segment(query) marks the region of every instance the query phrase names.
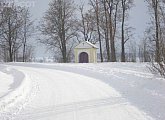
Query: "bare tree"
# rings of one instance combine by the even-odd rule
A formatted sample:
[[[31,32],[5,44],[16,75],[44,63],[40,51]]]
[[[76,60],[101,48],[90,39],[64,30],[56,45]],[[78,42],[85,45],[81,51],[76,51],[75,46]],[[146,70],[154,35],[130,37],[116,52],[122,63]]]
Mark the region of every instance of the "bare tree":
[[[94,38],[96,38],[95,34],[96,36],[96,32],[97,28],[96,28],[95,13],[91,10],[93,9],[89,9],[89,10],[85,12],[84,9],[84,4],[83,4],[79,7],[81,15],[81,19],[79,20],[77,25],[77,29],[80,33],[81,34],[83,35],[83,38],[85,41],[89,41],[94,44],[97,42],[98,42],[98,40]]]
[[[126,61],[129,62],[136,62],[136,55],[137,57],[136,52],[137,54],[136,49],[136,42],[134,41],[130,41],[128,44],[130,45],[127,45],[127,50],[128,48],[126,55]]]
[[[109,63],[110,59],[110,48],[109,37],[109,33],[108,35],[109,31],[108,26],[109,26],[108,17],[108,10],[106,2],[106,0],[103,0],[102,2],[104,7],[104,11],[105,21],[105,25],[103,25],[105,37],[106,46],[107,60]]]
[[[23,55],[22,60],[24,62],[26,62],[28,58],[27,51],[27,47],[28,39],[31,37],[33,30],[34,32],[33,27],[33,23],[30,19],[30,13],[28,9],[24,8],[22,11],[22,18],[23,22],[22,31],[22,39],[23,49],[23,53],[22,57]]]
[[[159,54],[160,50],[160,40],[159,31],[160,33],[159,26],[159,8],[160,0],[152,0],[148,1],[149,4],[151,9],[153,10],[155,25],[155,38],[156,48],[155,61],[159,62],[160,60],[160,52]]]
[[[48,48],[53,49],[61,52],[59,52],[62,57],[62,62],[68,62],[69,54],[70,56],[71,48],[73,47],[73,43],[72,40],[75,35],[75,31],[73,29],[74,23],[75,25],[74,17],[74,13],[75,9],[73,5],[74,5],[74,2],[71,0],[53,0],[49,5],[49,9],[46,13],[41,24],[41,28],[40,26],[39,29],[41,32],[45,37],[45,38],[40,40],[41,43],[45,44]]]
[[[26,62],[32,62],[34,58],[34,46],[30,45],[27,45],[26,48],[26,60],[25,58]]]
[[[125,24],[126,18],[128,14],[128,10],[130,10],[130,8],[131,8],[133,4],[133,0],[121,0],[122,4],[121,2],[122,15],[122,19],[121,24],[122,24],[121,31],[121,62],[125,62],[126,61],[125,58],[125,44],[127,40],[125,38]]]
[[[32,23],[30,19],[30,13],[27,8],[18,6],[13,3],[12,6],[5,6],[0,9],[0,45],[2,54],[1,55],[4,60],[2,61],[9,62],[18,61],[18,57],[24,60],[20,60],[22,61],[26,60],[24,59],[28,38],[30,37],[30,33],[33,31],[30,28],[31,25],[32,27]],[[23,53],[23,58],[22,56],[20,57],[20,54]],[[23,51],[20,50],[24,49],[23,50]]]
[[[165,49],[164,44],[165,46],[165,19],[164,21],[165,17],[165,7],[164,9],[165,2],[162,0],[146,0],[148,4],[149,9],[151,17],[151,19],[152,35],[148,37],[152,38],[152,40],[154,43],[153,45],[152,43],[152,48],[154,48],[154,59],[152,61],[152,67],[153,67],[155,71],[159,72],[161,75],[165,76],[165,58],[164,53]],[[157,63],[154,63],[155,62]]]
[[[103,62],[103,58],[102,45],[101,35],[100,26],[100,21],[99,12],[100,12],[99,8],[99,4],[98,0],[90,0],[90,4],[93,8],[95,12],[96,17],[96,21],[98,36],[100,50],[100,54],[101,62]]]
[[[20,14],[22,10],[23,9],[14,6],[12,7],[8,7],[4,8],[1,15],[2,15],[2,16],[5,20],[1,26],[2,31],[1,40],[1,44],[8,53],[9,55],[9,61],[12,62],[14,61],[14,55],[18,50],[21,46],[21,43],[19,37],[20,31],[22,24],[22,20],[20,16]]]
[[[119,7],[120,1],[118,0],[115,1],[111,0],[103,0],[104,8],[105,14],[107,34],[106,37],[107,35],[106,40],[107,38],[106,42],[107,50],[108,61],[115,62],[116,62],[116,56],[115,43],[115,39],[117,28],[117,22],[118,22],[117,18],[120,11],[119,12]],[[109,54],[109,49],[109,47],[111,51],[110,52],[112,54]],[[110,44],[110,48],[109,45],[109,43]],[[107,39],[108,38],[110,39]],[[110,43],[109,42],[110,40]]]
[[[148,44],[146,39],[145,38],[139,46],[139,58],[140,62],[151,62],[151,58],[150,49],[148,48]]]

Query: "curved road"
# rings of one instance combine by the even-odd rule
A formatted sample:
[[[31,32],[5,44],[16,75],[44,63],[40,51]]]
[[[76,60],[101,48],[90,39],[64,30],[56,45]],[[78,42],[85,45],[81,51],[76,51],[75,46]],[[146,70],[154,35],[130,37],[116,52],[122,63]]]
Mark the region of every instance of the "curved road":
[[[73,73],[55,70],[55,69],[38,68],[28,67],[18,67],[13,67],[26,75],[28,79],[36,89],[34,89],[32,95],[28,99],[30,100],[26,104],[22,109],[19,114],[15,115],[12,119],[17,120],[150,120],[152,119],[125,100],[117,91],[108,85],[104,83],[99,80],[88,77]]]

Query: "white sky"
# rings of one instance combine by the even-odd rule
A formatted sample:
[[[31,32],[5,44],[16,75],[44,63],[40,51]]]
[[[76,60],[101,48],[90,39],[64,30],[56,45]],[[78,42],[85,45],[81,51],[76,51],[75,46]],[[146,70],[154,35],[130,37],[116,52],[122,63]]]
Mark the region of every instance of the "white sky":
[[[135,0],[135,5],[132,9],[130,13],[130,16],[129,21],[131,22],[129,22],[131,26],[135,28],[136,29],[132,32],[135,33],[135,39],[138,40],[142,38],[143,37],[143,33],[146,27],[148,22],[149,22],[149,16],[147,12],[147,7],[145,2],[143,1],[145,0]],[[41,19],[44,14],[44,12],[48,9],[48,5],[51,0],[35,0],[35,6],[31,7],[31,11],[32,13],[33,19],[36,19],[37,21]],[[42,48],[44,47],[40,47],[35,51],[37,51],[36,56],[39,57],[46,56],[45,49]],[[76,4],[80,3],[80,0],[76,0],[75,1]],[[87,0],[85,1],[81,0],[82,1],[86,3],[87,3]],[[41,46],[40,44],[39,46]]]

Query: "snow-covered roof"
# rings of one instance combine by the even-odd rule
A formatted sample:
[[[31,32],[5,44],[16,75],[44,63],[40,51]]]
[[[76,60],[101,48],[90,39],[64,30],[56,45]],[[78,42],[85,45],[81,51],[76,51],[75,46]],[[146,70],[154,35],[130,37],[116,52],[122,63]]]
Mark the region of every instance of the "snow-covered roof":
[[[98,49],[98,47],[90,42],[88,41],[84,41],[82,42],[78,45],[74,48],[94,48]]]

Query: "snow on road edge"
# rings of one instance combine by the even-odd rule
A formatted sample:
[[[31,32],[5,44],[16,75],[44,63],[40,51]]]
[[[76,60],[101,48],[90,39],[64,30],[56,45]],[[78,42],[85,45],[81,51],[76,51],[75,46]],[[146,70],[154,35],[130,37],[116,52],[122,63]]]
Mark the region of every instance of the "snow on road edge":
[[[24,74],[24,77],[22,80],[21,84],[15,89],[1,99],[0,100],[0,119],[10,119],[15,115],[19,113],[19,112],[23,107],[29,99],[29,95],[32,88],[31,87],[31,80],[28,79],[30,79],[28,75]],[[20,74],[23,74],[23,73],[12,68],[9,69],[11,69],[13,73],[11,74],[14,74],[19,77]]]

